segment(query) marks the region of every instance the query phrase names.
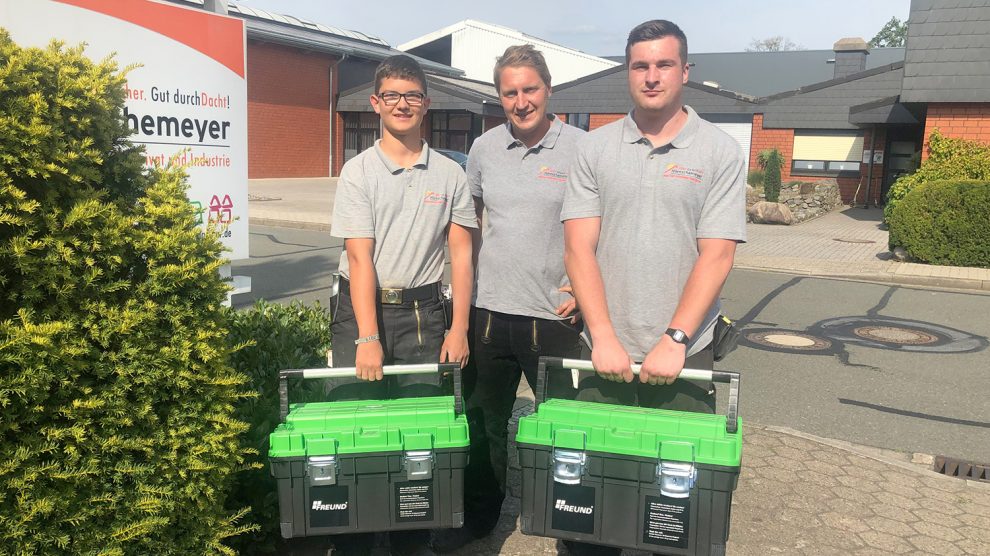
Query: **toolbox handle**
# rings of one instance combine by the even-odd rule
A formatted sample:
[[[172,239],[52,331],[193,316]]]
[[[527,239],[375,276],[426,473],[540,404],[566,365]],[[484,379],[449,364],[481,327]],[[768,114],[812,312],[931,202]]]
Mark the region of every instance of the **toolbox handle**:
[[[458,362],[451,363],[437,363],[390,365],[383,366],[383,374],[387,376],[394,375],[427,374],[438,373],[444,377],[453,374],[454,404],[455,414],[459,415],[463,413],[463,406],[461,376],[461,367]],[[289,411],[288,384],[288,378],[312,379],[325,378],[352,378],[356,376],[356,367],[338,367],[334,368],[284,369],[279,371],[279,410],[280,422],[285,422]]]
[[[735,433],[738,427],[738,410],[740,373],[731,371],[719,371],[683,368],[678,378],[695,381],[729,383],[729,397],[726,415],[726,432]],[[548,391],[549,371],[553,369],[560,370],[574,370],[592,372],[596,371],[591,361],[565,358],[541,356],[539,360],[536,389],[534,393],[536,410],[545,399]],[[634,375],[638,375],[642,369],[642,364],[632,364],[631,369]]]

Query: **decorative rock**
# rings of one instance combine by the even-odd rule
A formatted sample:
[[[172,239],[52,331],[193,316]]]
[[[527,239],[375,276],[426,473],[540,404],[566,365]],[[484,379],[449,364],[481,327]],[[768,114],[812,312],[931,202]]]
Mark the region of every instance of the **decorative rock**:
[[[903,247],[898,246],[893,249],[892,252],[895,259],[902,262],[906,262],[910,259],[909,255]]]
[[[749,209],[748,213],[751,221],[755,223],[778,224],[789,225],[794,222],[793,214],[786,204],[780,203],[772,203],[763,201],[755,204]]]

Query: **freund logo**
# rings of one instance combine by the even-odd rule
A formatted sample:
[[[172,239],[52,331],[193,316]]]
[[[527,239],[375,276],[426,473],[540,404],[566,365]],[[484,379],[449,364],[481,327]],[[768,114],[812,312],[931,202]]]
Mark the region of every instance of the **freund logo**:
[[[348,506],[348,502],[328,504],[323,504],[322,500],[314,500],[312,505],[312,509],[314,510],[333,511],[346,510]]]
[[[562,499],[557,499],[554,508],[557,510],[571,513],[586,514],[592,514],[595,506],[577,506],[568,504],[566,500]]]

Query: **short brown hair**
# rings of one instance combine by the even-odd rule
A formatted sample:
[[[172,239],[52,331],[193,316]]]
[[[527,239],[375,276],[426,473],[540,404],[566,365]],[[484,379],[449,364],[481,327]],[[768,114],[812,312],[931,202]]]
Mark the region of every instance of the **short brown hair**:
[[[547,65],[542,53],[530,44],[510,46],[506,49],[502,56],[498,57],[493,73],[493,82],[497,92],[500,92],[500,75],[502,70],[507,67],[531,67],[537,72],[541,79],[548,88],[551,86],[551,76]]]
[[[628,36],[625,52],[626,64],[628,67],[631,48],[636,43],[661,39],[665,37],[671,36],[677,39],[680,45],[679,52],[682,65],[687,63],[688,50],[686,37],[682,30],[675,24],[666,20],[651,20],[640,24],[631,30]]]
[[[423,93],[427,95],[427,82],[425,74],[417,61],[408,55],[394,55],[383,60],[376,69],[375,76],[375,87],[374,94],[376,95],[380,93],[381,82],[387,78],[393,78],[419,82]]]

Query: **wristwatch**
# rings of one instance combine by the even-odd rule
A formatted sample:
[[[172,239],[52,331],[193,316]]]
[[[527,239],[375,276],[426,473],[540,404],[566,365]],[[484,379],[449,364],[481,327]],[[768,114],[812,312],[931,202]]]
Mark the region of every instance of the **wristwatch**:
[[[683,330],[673,328],[669,328],[665,330],[665,334],[669,335],[674,341],[681,344],[686,345],[691,341],[689,337]]]

